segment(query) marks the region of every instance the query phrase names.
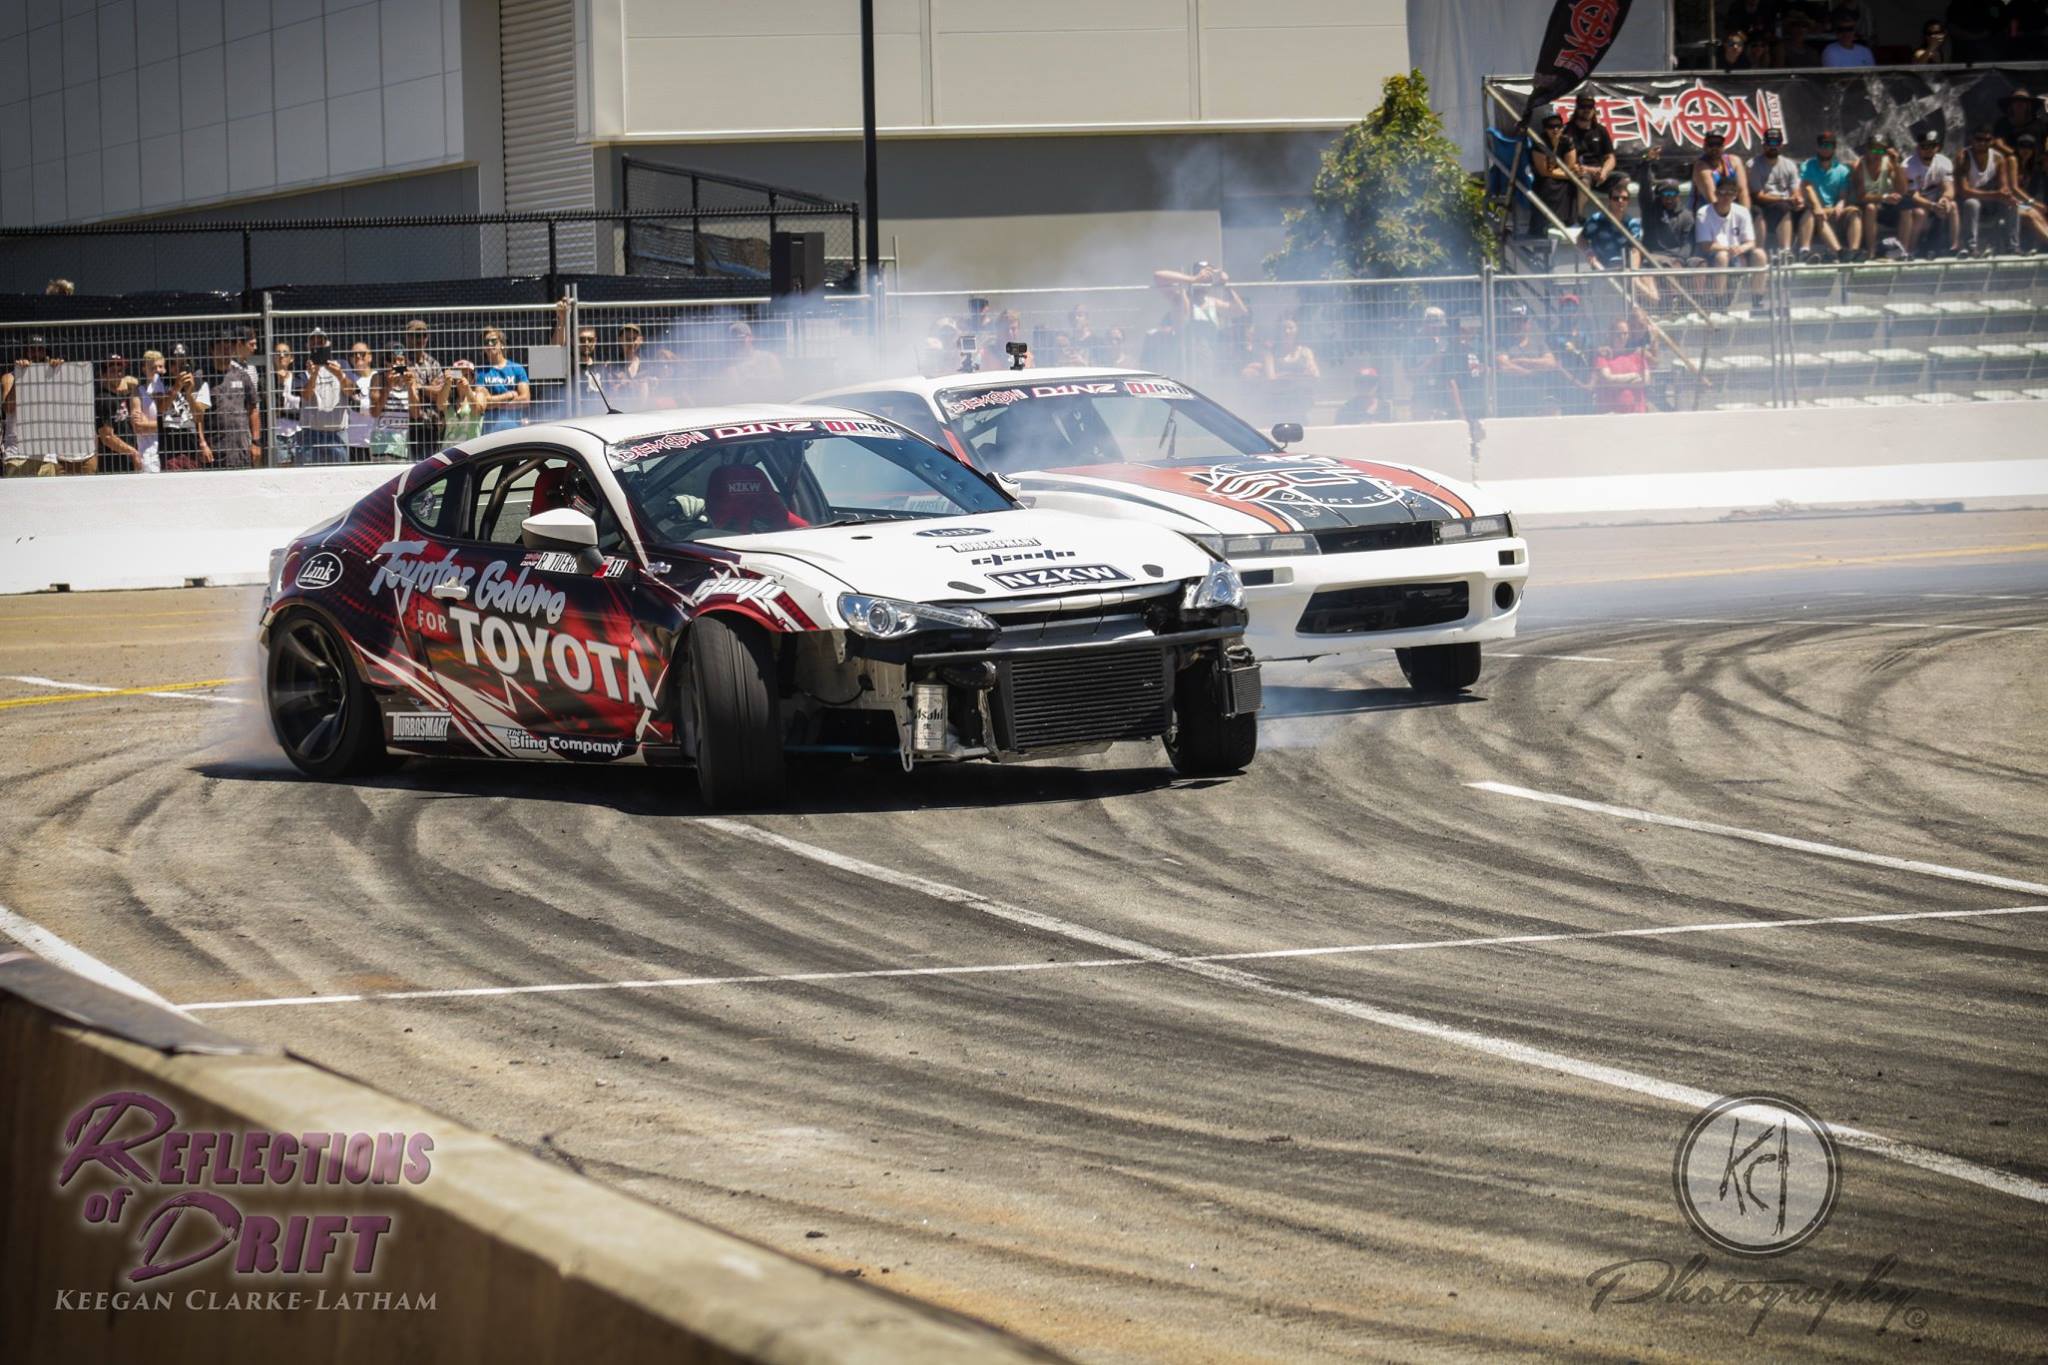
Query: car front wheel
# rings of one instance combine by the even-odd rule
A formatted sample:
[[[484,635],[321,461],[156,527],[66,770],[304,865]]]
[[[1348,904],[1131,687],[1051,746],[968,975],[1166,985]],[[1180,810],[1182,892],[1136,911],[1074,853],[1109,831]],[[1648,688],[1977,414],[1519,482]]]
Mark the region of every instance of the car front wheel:
[[[1477,681],[1481,671],[1481,645],[1477,643],[1457,644],[1397,649],[1396,657],[1404,676],[1414,691],[1425,695],[1453,695],[1468,688]]]
[[[274,734],[291,762],[307,775],[324,780],[337,780],[377,771],[393,762],[384,746],[379,710],[356,670],[344,640],[323,618],[302,610],[284,618],[271,631],[265,674],[266,704]]]
[[[710,615],[691,626],[688,645],[698,788],[704,804],[716,809],[769,805],[781,800],[785,787],[785,759],[773,654],[765,634],[745,624],[732,624]]]
[[[1205,662],[1182,673],[1175,695],[1176,727],[1166,741],[1168,755],[1177,773],[1192,777],[1224,776],[1241,772],[1254,760],[1258,745],[1257,712],[1225,715],[1224,696],[1213,662]]]

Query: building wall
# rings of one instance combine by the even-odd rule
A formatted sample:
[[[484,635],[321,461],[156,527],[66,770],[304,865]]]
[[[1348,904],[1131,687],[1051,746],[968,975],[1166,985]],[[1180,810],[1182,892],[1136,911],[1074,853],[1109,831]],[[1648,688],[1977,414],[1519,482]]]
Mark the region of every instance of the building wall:
[[[903,133],[988,129],[1088,129],[1304,122],[1337,125],[1356,119],[1387,74],[1408,68],[1404,0],[877,0],[878,124]],[[584,132],[595,141],[733,140],[738,137],[858,132],[861,111],[858,7],[849,0],[779,0],[771,7],[718,0],[578,0],[589,59]]]
[[[467,121],[461,17],[470,0],[0,0],[0,226],[44,225],[181,209],[454,164],[464,160]]]
[[[1155,268],[1212,259],[1245,279],[1256,276],[1262,255],[1278,246],[1280,211],[1304,198],[1329,132],[1302,132],[920,138],[889,140],[880,148],[882,247],[897,254],[896,286],[913,290],[1072,287],[1142,283]],[[783,184],[851,202],[862,198],[863,163],[859,141],[816,139],[634,146],[610,149],[611,172],[599,184],[615,184],[617,159],[623,155]]]

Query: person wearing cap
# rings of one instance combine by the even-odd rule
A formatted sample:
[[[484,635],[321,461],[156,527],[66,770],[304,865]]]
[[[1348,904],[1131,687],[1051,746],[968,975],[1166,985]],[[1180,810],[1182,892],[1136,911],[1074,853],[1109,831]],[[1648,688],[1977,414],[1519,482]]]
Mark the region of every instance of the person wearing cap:
[[[1496,394],[1502,417],[1552,415],[1559,411],[1558,384],[1561,377],[1559,362],[1536,328],[1535,321],[1527,304],[1517,303],[1507,305],[1505,329],[1495,361],[1497,377]]]
[[[1696,219],[1681,197],[1681,186],[1675,181],[1657,180],[1645,205],[1642,240],[1652,265],[1667,268],[1677,268],[1696,264]]]
[[[1370,365],[1364,365],[1355,370],[1352,393],[1337,410],[1333,420],[1335,425],[1354,425],[1384,422],[1394,420],[1391,405],[1382,394],[1379,371]]]
[[[1770,251],[1781,257],[1788,256],[1793,248],[1796,232],[1810,239],[1812,230],[1803,221],[1805,204],[1799,164],[1784,153],[1784,134],[1779,128],[1769,128],[1764,132],[1762,149],[1749,168],[1753,208],[1760,237]]]
[[[1803,261],[1816,259],[1812,244],[1818,234],[1827,259],[1834,260],[1857,255],[1862,243],[1862,216],[1850,195],[1854,167],[1840,158],[1837,135],[1831,130],[1823,130],[1816,136],[1816,153],[1800,167],[1800,186],[1806,209],[1800,220],[1798,245]]]
[[[1993,247],[1983,240],[1983,223],[1988,217],[1999,230],[1996,234],[1997,248],[2008,254],[2018,254],[2021,222],[2012,174],[2012,159],[1997,147],[1991,127],[1981,124],[1972,131],[1954,182],[1961,225],[1961,248],[1981,257],[1993,254]]]
[[[445,367],[427,349],[430,328],[423,318],[414,318],[404,325],[402,332],[408,370],[413,379],[419,400],[412,409],[409,445],[414,452],[424,454],[440,449],[444,443],[441,430],[440,391],[445,382]]]
[[[205,438],[212,451],[214,468],[239,469],[260,466],[263,462],[262,431],[262,380],[246,361],[254,338],[246,327],[229,326],[214,340],[210,352],[211,372],[206,383]]]
[[[1536,201],[1562,224],[1569,225],[1574,217],[1572,209],[1576,192],[1565,170],[1571,150],[1564,140],[1562,118],[1554,110],[1545,113],[1540,121],[1538,134],[1531,139],[1530,158],[1534,183],[1533,194]],[[1540,211],[1532,214],[1531,235],[1541,236],[1556,226]]]
[[[1597,98],[1590,93],[1582,92],[1576,98],[1572,114],[1561,135],[1566,162],[1585,184],[1596,192],[1616,172],[1617,160],[1614,139],[1597,117]],[[1597,196],[1585,196],[1582,208],[1589,210],[1598,206]]]
[[[1736,200],[1734,185],[1727,180],[1717,185],[1715,202],[1699,216],[1698,239],[1701,253],[1712,267],[1724,270],[1749,264],[1757,267],[1752,276],[1753,304],[1762,309],[1768,256],[1758,241],[1751,212]],[[1724,307],[1732,304],[1735,286],[1731,278],[1723,299]]]
[[[1905,196],[1903,203],[1901,242],[1908,257],[1923,253],[1930,256],[1944,247],[1963,254],[1953,163],[1941,150],[1941,133],[1930,127],[1918,134],[1916,151],[1904,162]],[[1932,233],[1937,226],[1945,230],[1945,238]]]
[[[1876,65],[1876,59],[1872,50],[1860,40],[1857,20],[1853,14],[1843,10],[1836,15],[1833,28],[1835,40],[1823,49],[1821,55],[1821,65],[1830,68],[1868,68]]]
[[[1862,249],[1851,253],[1853,258],[1865,259],[1878,254],[1882,243],[1895,240],[1902,227],[1905,180],[1896,156],[1881,137],[1873,135],[1867,139],[1862,155],[1852,171],[1851,198],[1861,216]]]
[[[101,469],[112,472],[157,472],[142,461],[134,422],[138,381],[129,372],[127,359],[119,353],[111,353],[101,362],[94,400],[94,423],[98,448],[95,467],[78,471],[88,473]]]
[[[299,415],[299,463],[309,465],[339,464],[349,462],[344,436],[357,393],[355,378],[335,352],[327,333],[315,327],[307,335],[307,368],[301,381]]]
[[[2048,131],[2048,121],[2044,121],[2041,104],[2026,86],[2016,87],[2005,99],[2004,111],[1994,123],[1992,130],[2000,149],[2010,154],[2017,151],[2019,135],[2031,133],[2039,140]]]
[[[1473,354],[1462,330],[1453,335],[1446,313],[1440,306],[1425,307],[1410,368],[1414,415],[1417,420],[1465,420],[1469,409],[1464,393],[1465,387],[1483,373],[1477,355]]]
[[[1751,203],[1750,190],[1742,162],[1726,152],[1726,135],[1718,130],[1704,134],[1702,154],[1694,161],[1692,173],[1692,209],[1697,215],[1715,202],[1719,186],[1726,183],[1734,187],[1736,202],[1748,209]]]

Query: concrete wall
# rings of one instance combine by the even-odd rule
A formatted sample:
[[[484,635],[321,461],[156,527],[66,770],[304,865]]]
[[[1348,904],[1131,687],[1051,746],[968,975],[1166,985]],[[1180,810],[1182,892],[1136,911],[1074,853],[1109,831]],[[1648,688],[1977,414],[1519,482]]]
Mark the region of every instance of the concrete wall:
[[[1488,423],[1477,472],[1479,481],[1525,518],[1612,519],[1713,516],[1730,509],[1768,509],[1782,502],[1821,507],[1960,501],[1976,503],[2048,498],[2048,464],[2040,437],[2044,406],[2036,402],[1952,407],[1511,419]],[[258,583],[267,573],[268,552],[395,476],[392,466],[0,481],[0,592],[182,586],[193,578],[216,584]],[[1458,422],[1310,428],[1302,452],[1408,462],[1464,478],[1473,474],[1468,431]]]
[[[459,162],[466,152],[461,0],[0,0],[0,226],[44,225],[188,207]]]
[[[630,1198],[424,1110],[284,1055],[173,1055],[67,1025],[52,1009],[0,990],[0,1358],[16,1362],[146,1360],[162,1362],[428,1360],[445,1363],[544,1360],[755,1362],[765,1365],[1046,1361],[1051,1357],[994,1330],[804,1264]],[[423,1133],[432,1137],[431,1168],[423,1182],[306,1187],[204,1182],[242,1210],[284,1220],[295,1214],[390,1215],[370,1277],[348,1274],[345,1256],[322,1275],[231,1274],[231,1250],[164,1278],[129,1283],[147,1210],[175,1191],[140,1179],[119,1223],[88,1224],[82,1213],[88,1193],[110,1191],[118,1182],[92,1165],[61,1191],[56,1184],[67,1119],[85,1104],[116,1091],[139,1091],[171,1107],[181,1131]],[[181,1019],[80,981],[60,1002],[67,1011],[126,1015],[130,1034],[174,1042]],[[59,1306],[60,1296],[146,1289],[171,1294],[172,1307],[155,1311]],[[322,1310],[315,1295],[360,1291],[433,1298],[433,1308]],[[195,1309],[192,1298],[258,1290],[303,1296],[299,1307]],[[207,1237],[181,1225],[162,1255],[167,1260],[207,1244]]]
[[[1356,118],[1384,77],[1409,65],[1405,0],[1041,0],[882,0],[876,5],[877,121],[890,131],[1151,128],[1305,122],[1340,125]],[[830,0],[781,0],[767,24],[759,8],[714,0],[579,0],[587,58],[586,135],[598,141],[739,140],[750,137],[856,133],[861,110],[858,6]]]

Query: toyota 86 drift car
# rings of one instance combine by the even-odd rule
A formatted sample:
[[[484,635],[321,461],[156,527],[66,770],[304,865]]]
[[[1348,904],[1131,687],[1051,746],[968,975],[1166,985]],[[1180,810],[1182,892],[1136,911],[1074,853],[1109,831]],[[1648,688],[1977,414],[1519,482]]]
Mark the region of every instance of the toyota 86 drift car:
[[[1021,506],[994,479],[892,424],[855,411],[765,407],[593,418],[495,433],[428,458],[275,554],[260,626],[267,706],[275,736],[296,767],[323,779],[371,771],[405,754],[694,765],[702,798],[717,807],[771,802],[782,793],[790,754],[868,755],[902,764],[1087,754],[1122,740],[1159,738],[1183,774],[1238,771],[1256,753],[1259,671],[1241,638],[1246,618],[1240,576],[1227,560],[1179,532]]]
[[[894,420],[947,447],[965,462],[1013,480],[1029,505],[1169,526],[1198,538],[1239,566],[1251,616],[1246,639],[1262,661],[1294,660],[1393,648],[1406,679],[1422,693],[1457,692],[1480,675],[1482,643],[1512,638],[1529,563],[1507,508],[1475,487],[1414,466],[1287,452],[1282,442],[1302,439],[1298,425],[1278,425],[1271,440],[1208,398],[1167,377],[1124,369],[1062,368],[901,379],[837,390],[814,399]]]

